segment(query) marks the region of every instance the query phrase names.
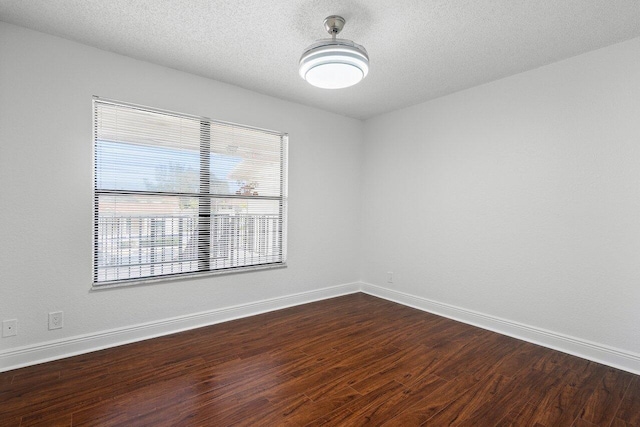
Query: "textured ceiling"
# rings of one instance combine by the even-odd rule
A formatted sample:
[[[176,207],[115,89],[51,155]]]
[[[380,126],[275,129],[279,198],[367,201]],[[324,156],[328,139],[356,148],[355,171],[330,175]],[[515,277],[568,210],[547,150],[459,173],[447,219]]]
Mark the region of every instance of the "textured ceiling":
[[[107,0],[0,0],[0,20],[71,39],[96,47],[218,80],[262,93],[362,119],[417,103],[540,66],[617,42],[640,36],[640,1],[636,0],[358,0]],[[305,47],[317,39],[324,38],[323,19],[330,14],[341,14],[348,22],[340,36],[365,46],[371,58],[371,73],[357,86],[339,90],[324,90],[310,86],[300,78],[297,72],[299,58]]]

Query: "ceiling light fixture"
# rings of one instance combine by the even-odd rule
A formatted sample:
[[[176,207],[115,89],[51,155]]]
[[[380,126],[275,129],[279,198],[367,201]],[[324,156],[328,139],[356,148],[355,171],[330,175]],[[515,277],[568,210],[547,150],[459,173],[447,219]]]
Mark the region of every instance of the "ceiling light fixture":
[[[335,38],[345,25],[345,19],[339,16],[333,15],[324,19],[324,25],[331,38],[318,40],[306,48],[300,59],[300,64],[299,72],[301,77],[314,86],[327,89],[336,89],[345,88],[357,84],[368,74],[369,66],[369,59],[366,49],[350,40]]]

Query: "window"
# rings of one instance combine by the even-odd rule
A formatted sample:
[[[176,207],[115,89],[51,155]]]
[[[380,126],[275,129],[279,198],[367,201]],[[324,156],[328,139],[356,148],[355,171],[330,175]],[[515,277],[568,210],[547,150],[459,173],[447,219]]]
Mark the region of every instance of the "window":
[[[286,259],[286,207],[287,134],[279,133],[117,102],[94,98],[94,232],[93,277],[94,287],[140,282],[162,278],[284,266]]]

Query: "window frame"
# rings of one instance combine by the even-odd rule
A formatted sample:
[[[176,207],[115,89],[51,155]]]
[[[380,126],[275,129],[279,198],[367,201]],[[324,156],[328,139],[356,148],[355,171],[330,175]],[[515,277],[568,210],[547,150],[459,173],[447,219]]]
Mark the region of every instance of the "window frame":
[[[92,237],[92,275],[91,290],[99,290],[212,276],[244,273],[254,271],[287,268],[287,254],[288,228],[287,224],[288,210],[288,133],[224,121],[152,107],[95,96],[92,96],[92,180],[93,184],[92,197],[93,202]],[[166,196],[170,192],[140,192],[129,190],[98,190],[96,154],[97,132],[97,112],[96,103],[107,104],[200,121],[201,133],[204,125],[209,128],[209,134],[206,139],[200,138],[200,154],[198,158],[200,163],[198,200],[205,198],[210,200],[217,198],[251,200],[277,200],[281,227],[280,234],[280,245],[281,261],[276,262],[210,269],[209,260],[198,257],[198,271],[192,271],[107,281],[98,281],[98,246],[99,196],[107,194],[123,195],[142,194],[161,197]],[[205,179],[206,174],[202,174],[202,165],[210,161],[209,155],[203,156],[204,152],[210,153],[210,130],[212,124],[230,126],[280,136],[280,175],[280,197],[269,196],[218,194],[208,192],[211,182]],[[206,234],[208,244],[206,248],[208,255],[212,249],[211,240],[211,222],[212,213],[209,209],[207,224],[203,229],[197,228],[198,235]],[[198,221],[203,217],[199,203]],[[179,193],[186,195],[194,195],[190,193]],[[203,145],[203,140],[209,141]],[[200,270],[206,266],[207,270]]]

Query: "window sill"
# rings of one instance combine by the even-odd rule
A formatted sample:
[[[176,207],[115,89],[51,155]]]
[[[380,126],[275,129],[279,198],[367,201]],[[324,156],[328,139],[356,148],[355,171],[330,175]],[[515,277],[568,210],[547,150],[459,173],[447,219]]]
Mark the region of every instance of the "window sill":
[[[271,264],[231,268],[205,272],[183,273],[170,276],[151,277],[110,282],[92,283],[90,291],[100,291],[110,289],[146,285],[197,278],[202,278],[212,276],[246,273],[261,270],[279,269],[287,267],[287,262]]]

